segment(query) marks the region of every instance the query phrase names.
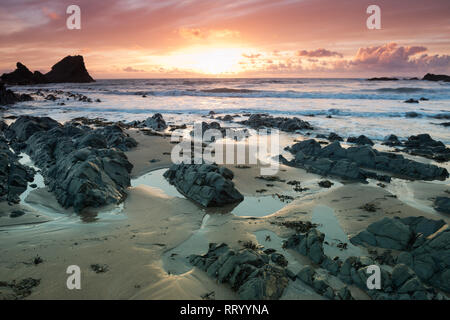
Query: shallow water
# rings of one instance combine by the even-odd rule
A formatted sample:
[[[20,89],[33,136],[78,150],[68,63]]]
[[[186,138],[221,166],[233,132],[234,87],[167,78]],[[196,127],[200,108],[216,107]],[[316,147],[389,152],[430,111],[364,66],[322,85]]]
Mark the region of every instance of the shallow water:
[[[351,256],[360,256],[362,253],[360,248],[351,244],[347,234],[343,231],[337,218],[336,217],[332,208],[323,205],[319,205],[313,208],[313,212],[311,220],[312,223],[318,224],[317,230],[325,234],[324,249],[324,253],[331,258],[337,256],[343,260]],[[340,244],[347,244],[347,249],[340,249],[337,245]]]

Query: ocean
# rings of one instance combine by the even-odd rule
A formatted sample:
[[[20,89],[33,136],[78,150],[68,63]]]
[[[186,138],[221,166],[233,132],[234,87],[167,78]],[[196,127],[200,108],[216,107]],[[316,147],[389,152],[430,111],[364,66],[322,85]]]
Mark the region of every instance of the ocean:
[[[389,134],[395,134],[401,138],[406,138],[413,134],[428,133],[434,138],[450,145],[449,128],[437,124],[450,121],[450,83],[415,80],[383,81],[368,81],[364,79],[240,79],[131,79],[99,80],[94,83],[80,84],[55,84],[11,87],[15,92],[35,92],[39,88],[84,94],[93,100],[100,99],[101,102],[81,102],[61,96],[64,100],[48,101],[42,98],[35,101],[20,103],[5,112],[4,116],[27,114],[39,116],[49,116],[57,120],[63,121],[82,116],[94,118],[99,117],[115,121],[125,121],[140,120],[159,112],[173,121],[189,122],[205,120],[200,117],[211,111],[227,114],[260,112],[280,116],[296,116],[311,123],[316,129],[317,133],[335,132],[344,137],[364,134],[374,140],[381,140]],[[425,98],[429,100],[418,103],[403,103],[410,98],[416,99]],[[416,118],[407,117],[408,112],[416,112]],[[64,101],[64,105],[57,104]]]

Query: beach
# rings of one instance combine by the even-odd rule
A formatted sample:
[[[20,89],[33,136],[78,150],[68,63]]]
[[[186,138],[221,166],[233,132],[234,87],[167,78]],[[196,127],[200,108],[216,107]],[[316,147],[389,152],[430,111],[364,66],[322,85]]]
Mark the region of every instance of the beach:
[[[365,80],[250,79],[243,80],[138,80],[124,82],[106,80],[88,84],[60,84],[10,87],[18,92],[33,95],[34,101],[20,102],[2,112],[11,161],[35,170],[16,200],[0,202],[0,266],[0,298],[9,299],[263,299],[384,299],[390,296],[374,295],[356,281],[334,271],[324,262],[334,260],[342,271],[347,260],[367,259],[391,272],[399,265],[401,251],[413,251],[413,245],[400,242],[381,243],[382,235],[361,242],[361,235],[381,221],[395,224],[384,228],[390,231],[399,221],[417,237],[425,231],[427,238],[446,233],[450,216],[439,208],[438,198],[447,198],[450,188],[448,154],[448,128],[438,124],[446,119],[450,96],[448,85],[405,81],[388,91],[385,84],[370,84]],[[277,148],[264,155],[256,154],[257,162],[238,162],[239,151],[227,163],[226,151],[218,165],[199,164],[196,170],[214,170],[216,182],[189,182],[193,174],[201,178],[200,171],[182,172],[180,166],[174,166],[174,149],[179,141],[173,136],[192,139],[196,123],[204,131],[214,127],[219,135],[229,131],[246,133],[241,139],[226,138],[200,143],[195,149],[202,152],[221,145],[240,145],[249,157],[255,142],[269,137],[267,130],[277,133]],[[230,284],[230,278],[216,279],[217,274],[197,264],[223,243],[232,256],[251,252],[274,270],[266,272],[283,272],[276,285],[261,296]],[[313,237],[312,231],[319,234],[319,255],[291,244],[295,237]],[[66,284],[68,266],[77,265],[81,271],[81,290],[69,290]],[[324,279],[325,287],[319,289],[302,276],[312,265],[313,279]],[[428,298],[446,298],[445,285],[428,289]],[[98,183],[98,191],[70,191],[88,178],[87,186]],[[402,101],[408,97],[418,98],[425,94],[431,99],[412,106]],[[328,82],[333,88],[328,92],[314,92]],[[263,175],[264,169],[276,164],[274,175]],[[294,91],[309,85],[309,97]],[[205,195],[204,186],[217,193],[212,199]],[[196,190],[184,188],[191,183],[203,183]],[[31,285],[15,285],[24,279],[34,279]],[[90,178],[92,168],[100,171],[99,178]],[[74,174],[73,180],[62,179],[64,174]],[[444,280],[445,271],[433,271]],[[264,286],[275,285],[268,280],[262,280]],[[414,292],[402,293],[413,299]],[[185,88],[198,86],[193,92]],[[421,113],[412,118],[410,112]]]

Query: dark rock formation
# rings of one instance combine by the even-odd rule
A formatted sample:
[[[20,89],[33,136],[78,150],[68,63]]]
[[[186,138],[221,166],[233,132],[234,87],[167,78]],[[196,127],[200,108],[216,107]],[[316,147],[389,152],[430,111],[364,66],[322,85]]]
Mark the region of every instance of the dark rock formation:
[[[251,114],[248,120],[241,121],[240,123],[248,126],[254,129],[265,128],[276,128],[282,131],[291,132],[298,130],[303,130],[305,129],[312,130],[313,128],[309,123],[300,119],[296,117],[291,118],[279,117],[274,117],[264,114]]]
[[[150,119],[150,117],[145,120],[145,125],[150,128],[157,131],[162,131],[166,129],[167,127],[167,125],[163,117],[160,113],[155,113]]]
[[[17,94],[10,90],[5,88],[3,83],[0,83],[0,105],[6,105],[13,104],[17,102],[30,101],[34,99],[29,95],[27,94]]]
[[[3,74],[0,78],[4,83],[12,85],[28,85],[42,83],[46,83],[47,81],[42,73],[36,70],[33,74],[26,66],[19,62],[17,62],[16,66],[16,70],[12,72],[7,74],[7,73]]]
[[[32,72],[20,62],[17,63],[17,69],[10,73],[3,74],[0,78],[2,82],[12,85],[25,85],[49,83],[61,83],[70,82],[75,83],[94,82],[85,67],[83,56],[67,56],[52,67],[51,71],[44,75],[38,71]]]
[[[395,135],[392,134],[386,137],[385,136],[384,142],[381,144],[390,146],[392,147],[395,146],[401,146],[402,144],[402,142],[398,139],[399,138]]]
[[[404,103],[419,103],[419,101],[411,98],[409,99],[404,101]],[[407,114],[408,116],[408,113]]]
[[[78,55],[79,56],[68,56],[63,59],[57,63],[52,67],[51,71],[46,74],[45,75],[46,80],[51,83],[66,83],[64,82],[79,83],[94,82],[94,80],[89,74],[85,66],[83,57]]]
[[[32,182],[34,179],[34,170],[24,166],[18,162],[18,157],[12,152],[10,150],[6,140],[2,133],[0,131],[0,201],[7,201],[11,203],[18,203],[20,200],[19,196],[27,189],[28,182]]]
[[[173,164],[164,174],[164,177],[173,185],[177,188],[177,190],[188,198],[196,202],[205,207],[216,206],[221,206],[242,201],[244,198],[240,192],[235,188],[232,180],[234,176],[233,172],[229,169],[212,164],[182,164]]]
[[[386,77],[375,77],[373,78],[367,79],[367,81],[396,81],[400,80],[398,78]]]
[[[433,81],[439,81],[450,82],[450,76],[446,75],[438,75],[427,73],[422,79],[422,80]]]
[[[339,142],[335,142],[323,148],[317,141],[312,139],[300,142],[287,149],[296,156],[293,160],[287,161],[284,157],[280,156],[280,160],[285,164],[303,168],[309,171],[317,174],[335,176],[350,180],[364,181],[368,178],[373,178],[384,181],[390,181],[390,176],[378,175],[372,171],[364,170],[365,169],[377,170],[390,173],[397,176],[410,179],[431,180],[445,180],[449,175],[446,169],[434,165],[426,164],[407,159],[400,155],[386,152],[380,152],[368,146],[351,147],[347,149],[342,148]]]
[[[348,143],[354,143],[360,145],[368,145],[372,146],[374,145],[373,141],[364,135],[360,135],[360,136],[356,138],[357,137],[349,137],[347,140]]]
[[[236,290],[241,300],[274,300],[280,298],[288,284],[289,279],[284,268],[271,264],[270,256],[259,250],[243,249],[236,251],[231,249],[225,244],[218,245],[211,243],[208,252],[204,256],[194,255],[190,256],[189,260],[191,264],[206,272],[209,276],[215,278],[221,283],[228,283],[235,292]]]
[[[421,135],[411,136],[404,143],[405,150],[402,150],[412,155],[416,155],[443,162],[450,160],[450,148],[447,148],[441,141],[433,140],[429,134],[419,134]]]
[[[25,116],[21,116],[10,127],[8,131],[9,137],[13,142],[18,141],[14,146],[25,151],[40,169],[46,184],[55,195],[59,203],[65,208],[74,207],[75,211],[79,212],[88,207],[99,207],[104,205],[118,203],[124,200],[126,196],[126,190],[130,185],[130,174],[132,167],[122,150],[126,150],[135,145],[135,141],[126,135],[120,127],[114,125],[95,130],[84,126],[74,126],[71,122],[63,126],[49,118],[40,118]]]

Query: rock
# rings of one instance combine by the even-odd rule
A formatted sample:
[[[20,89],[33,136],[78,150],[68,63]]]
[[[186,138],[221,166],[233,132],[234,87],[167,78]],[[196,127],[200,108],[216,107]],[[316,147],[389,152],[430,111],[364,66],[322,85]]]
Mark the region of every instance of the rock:
[[[239,202],[243,200],[243,196],[234,186],[232,180],[234,175],[232,171],[226,168],[213,164],[182,164],[173,164],[164,174],[164,177],[173,185],[177,188],[177,190],[188,198],[196,202],[205,207],[214,206],[222,206],[227,204]]]
[[[421,115],[419,113],[415,112],[406,112],[405,115],[405,117],[410,118],[414,118],[421,117]]]
[[[321,180],[323,181],[319,181],[318,184],[320,187],[327,188],[332,188],[330,187],[334,184],[328,180]]]
[[[343,141],[343,138],[337,134],[333,132],[329,134],[328,139],[328,140],[333,141]]]
[[[364,135],[360,135],[360,136],[356,138],[357,137],[349,137],[347,140],[348,143],[354,143],[360,145],[368,145],[372,146],[374,145],[373,141]]]
[[[285,269],[276,266],[270,265],[266,255],[262,251],[256,250],[242,249],[238,251],[231,250],[226,244],[217,245],[210,243],[208,252],[203,256],[193,255],[189,257],[190,263],[202,270],[206,271],[209,276],[215,278],[220,282],[229,284],[238,294],[241,299],[246,300],[258,300],[279,299],[283,293],[289,281]]]
[[[45,83],[47,82],[44,76],[39,71],[31,72],[26,66],[19,62],[17,62],[16,66],[16,70],[10,73],[5,73],[0,77],[1,81],[7,84],[12,85],[28,85],[32,84]]]
[[[436,197],[435,201],[434,202],[434,208],[438,211],[450,214],[450,198],[448,197]]]
[[[21,116],[12,124],[11,124],[6,132],[6,137],[11,140],[14,140],[20,142],[24,142],[36,132],[45,131],[61,126],[58,122],[48,117],[39,117],[25,116]]]
[[[413,234],[412,230],[398,219],[393,219],[386,217],[385,218],[369,225],[366,231],[359,234],[351,238],[350,241],[354,244],[362,244],[367,243],[371,245],[389,249],[404,250],[409,247],[413,238]]]
[[[406,281],[414,277],[415,277],[415,273],[407,266],[404,264],[398,264],[393,268],[392,273],[392,280],[393,284],[396,288],[400,288]]]
[[[22,143],[22,148],[32,159],[39,168],[50,191],[54,193],[59,203],[65,208],[73,207],[77,213],[88,207],[98,207],[109,204],[115,204],[124,200],[126,196],[126,191],[130,184],[130,174],[132,167],[122,150],[128,150],[131,141],[121,128],[111,126],[95,130],[88,127],[77,127],[69,123],[63,126],[52,119],[21,116],[9,128],[7,132],[11,138]]]
[[[22,165],[18,162],[18,158],[14,153],[10,151],[9,147],[2,133],[0,133],[0,201],[6,201],[10,203],[19,203],[20,199],[19,197],[27,188],[28,182],[32,182],[34,179],[34,170]],[[12,217],[17,217],[18,215],[13,213]]]
[[[427,73],[422,79],[422,80],[433,81],[439,81],[450,82],[450,76],[446,75],[439,75]]]
[[[323,250],[323,243],[325,235],[317,230],[318,229],[313,228],[306,233],[295,234],[288,238],[288,240],[284,243],[284,247],[293,249],[297,251],[301,254],[310,258],[312,262],[317,264],[321,264],[326,257]]]
[[[280,156],[280,161],[287,165],[304,168],[308,171],[325,176],[335,176],[350,180],[364,181],[368,178],[372,178],[387,182],[391,181],[389,176],[377,174],[374,170],[391,173],[403,178],[426,180],[445,180],[449,175],[448,171],[444,168],[407,159],[400,155],[387,152],[381,152],[367,145],[351,147],[346,149],[342,148],[339,142],[334,142],[329,145],[322,148],[319,143],[311,139],[295,144],[287,150],[294,154],[295,158],[288,162],[284,157]]]
[[[417,117],[418,115],[417,113],[413,112],[410,112],[406,113],[406,116],[409,117]],[[419,103],[419,101],[411,98],[412,99],[405,100],[404,103]]]
[[[438,161],[444,162],[450,160],[450,148],[447,148],[441,141],[433,140],[429,134],[420,134],[415,136],[410,136],[404,144],[405,148],[403,151],[413,155],[423,156],[424,157]]]
[[[396,135],[390,134],[392,135],[387,136],[384,140],[383,145],[394,146],[399,146],[403,144],[401,143]]]
[[[21,210],[14,210],[16,211],[12,211],[10,214],[10,218],[16,218],[22,216],[26,214],[27,213]]]
[[[286,259],[282,254],[276,253],[272,253],[270,256],[271,260],[278,265],[282,267],[286,267],[288,265],[288,261]]]
[[[398,78],[388,77],[373,77],[375,78],[370,78],[366,80],[368,81],[396,81],[400,80]]]
[[[79,56],[68,56],[64,58],[53,66],[52,65],[51,71],[45,74],[45,78],[48,82],[53,83],[83,83],[94,82],[94,80],[89,74],[85,67],[84,60],[82,56],[78,55]]]
[[[290,118],[278,117],[274,117],[264,114],[251,114],[248,120],[242,121],[240,123],[248,126],[254,129],[267,128],[276,128],[282,131],[291,132],[298,130],[303,130],[305,129],[312,130],[313,128],[309,123],[300,119],[296,117]]]
[[[156,131],[162,131],[166,129],[167,127],[167,125],[163,117],[160,113],[157,113],[150,117],[145,120],[145,126],[152,129]]]
[[[29,95],[27,94],[17,94],[10,90],[5,88],[3,83],[0,83],[0,105],[8,105],[24,101],[30,101],[34,99]]]
[[[83,56],[67,56],[52,67],[51,71],[44,75],[38,71],[32,73],[29,69],[19,62],[17,64],[17,69],[11,73],[1,75],[2,82],[12,85],[24,85],[48,83],[59,83],[70,82],[75,83],[94,82],[85,67]]]

